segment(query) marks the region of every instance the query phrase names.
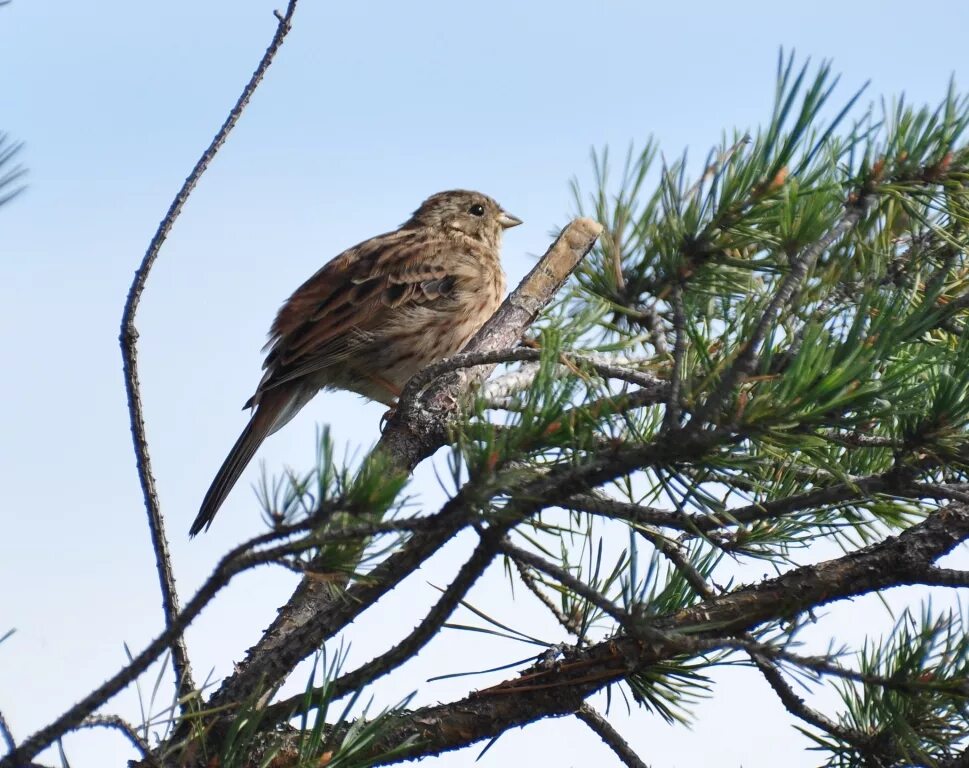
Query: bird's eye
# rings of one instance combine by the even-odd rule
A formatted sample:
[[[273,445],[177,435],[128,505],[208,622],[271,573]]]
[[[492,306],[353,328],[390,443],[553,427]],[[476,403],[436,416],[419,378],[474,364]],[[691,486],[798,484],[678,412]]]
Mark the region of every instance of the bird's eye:
[[[468,212],[472,215],[479,217],[483,216],[485,211],[484,206],[480,204],[474,204],[469,208]]]

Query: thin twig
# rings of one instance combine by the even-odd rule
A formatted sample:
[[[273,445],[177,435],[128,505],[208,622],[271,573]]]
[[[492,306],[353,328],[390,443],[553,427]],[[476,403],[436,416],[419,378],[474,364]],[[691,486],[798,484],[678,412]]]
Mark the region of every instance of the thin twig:
[[[943,687],[947,687],[950,681],[936,679],[924,680],[921,676],[914,678],[906,678],[865,673],[842,666],[823,656],[805,656],[750,639],[747,634],[740,638],[718,643],[718,647],[741,649],[749,654],[784,662],[809,670],[819,675],[832,676],[866,685],[877,686],[891,690],[908,691],[936,691]]]
[[[0,736],[2,736],[10,752],[13,752],[16,748],[16,741],[2,712],[0,712]]]
[[[489,402],[497,401],[509,398],[518,393],[529,388],[532,384],[540,368],[539,363],[525,363],[517,369],[504,374],[494,379],[487,381],[481,390],[481,397]]]
[[[450,583],[438,601],[415,629],[388,651],[357,668],[314,690],[315,695],[326,696],[330,702],[359,690],[395,669],[418,653],[435,636],[475,583],[491,563],[499,550],[499,543],[514,523],[507,521],[488,529],[482,533],[478,546]],[[266,722],[288,720],[307,699],[304,692],[265,708]]]
[[[661,532],[647,526],[638,526],[636,529],[638,533],[649,541],[667,559],[701,598],[705,600],[712,599],[717,595],[705,579],[693,565],[677,543],[670,540]]]
[[[151,269],[174,223],[199,180],[237,122],[291,27],[291,21],[298,0],[290,0],[284,17],[279,18],[273,38],[252,76],[221,127],[184,182],[159,225],[137,270],[127,296],[122,317],[120,339],[130,424],[139,478],[141,484],[162,595],[166,626],[170,628],[179,612],[179,603],[168,544],[151,464],[144,420],[137,361],[137,346],[138,332],[135,325],[136,312]],[[171,638],[172,660],[179,696],[195,689],[188,652],[183,636],[177,635]]]
[[[628,613],[589,585],[574,576],[565,569],[514,545],[510,541],[506,540],[500,543],[499,549],[510,557],[535,569],[553,578],[615,619],[621,624],[626,625],[630,618]]]
[[[679,530],[691,535],[708,534],[723,528],[752,524],[822,507],[870,498],[879,493],[888,492],[901,497],[912,498],[929,495],[930,487],[937,490],[937,486],[912,486],[899,489],[895,473],[887,472],[787,497],[725,510],[720,514],[700,515],[685,515],[677,511],[657,509],[590,494],[578,494],[568,499],[567,506],[576,510],[623,520],[638,525],[655,525]]]
[[[751,139],[750,135],[745,133],[737,142],[719,152],[713,162],[709,163],[702,174],[689,189],[684,197],[686,199],[691,197],[698,196],[704,185],[709,181],[720,174],[728,162],[745,146],[751,143]]]
[[[857,746],[863,745],[864,741],[860,734],[842,727],[805,703],[804,699],[799,696],[787,682],[778,668],[762,655],[755,653],[750,653],[750,657],[777,695],[783,705],[792,715],[805,722],[850,744]]]
[[[528,566],[519,559],[511,557],[523,583],[529,590],[552,614],[562,627],[572,634],[581,638],[581,628],[574,618],[567,617],[543,590],[531,572]]]
[[[533,362],[540,360],[542,356],[542,350],[529,347],[517,347],[509,349],[503,349],[481,352],[461,352],[451,357],[432,364],[423,369],[409,381],[401,398],[414,397],[435,380],[445,374],[458,370],[480,366],[522,361]],[[560,356],[563,363],[568,363],[578,366],[587,366],[603,377],[620,380],[646,387],[653,387],[664,382],[651,374],[630,368],[597,355],[590,355],[579,353],[563,352]]]
[[[77,725],[77,729],[92,728],[107,728],[116,730],[123,734],[139,752],[149,765],[157,765],[152,756],[150,745],[139,735],[134,727],[120,716],[114,715],[90,715]]]
[[[669,352],[665,334],[665,329],[654,301],[640,313],[640,321],[647,331],[651,342],[656,353],[661,356],[665,356]]]
[[[603,716],[587,704],[583,704],[575,713],[576,717],[588,725],[619,758],[628,768],[649,768],[639,757],[622,737]]]

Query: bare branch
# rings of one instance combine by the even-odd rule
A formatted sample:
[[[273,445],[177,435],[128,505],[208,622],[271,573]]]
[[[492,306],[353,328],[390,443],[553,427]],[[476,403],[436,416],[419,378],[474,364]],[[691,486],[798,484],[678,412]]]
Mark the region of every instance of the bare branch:
[[[588,725],[617,756],[629,768],[649,768],[623,738],[601,714],[587,704],[583,704],[575,713],[576,717]]]
[[[706,601],[713,598],[717,595],[706,580],[693,565],[677,543],[669,539],[661,532],[647,526],[641,526],[636,529],[638,533],[649,541],[673,566],[700,597]]]
[[[0,714],[0,733],[10,752],[14,751],[16,748],[16,741],[1,711]]]
[[[683,379],[683,367],[686,350],[686,323],[683,303],[682,284],[678,281],[674,286],[672,292],[672,301],[674,332],[674,356],[670,387],[667,399],[667,408],[664,418],[664,429],[671,430],[680,426],[681,414],[681,403]]]
[[[116,730],[123,734],[138,751],[148,766],[158,765],[152,757],[150,745],[139,735],[134,727],[120,716],[114,715],[91,715],[78,724],[77,729],[94,728],[106,728]]]
[[[291,27],[291,21],[298,0],[290,0],[285,16],[279,18],[275,33],[270,44],[230,113],[183,183],[158,227],[136,272],[128,293],[121,322],[120,342],[122,350],[124,376],[132,438],[162,594],[166,625],[171,629],[179,612],[179,604],[168,544],[150,460],[141,398],[137,356],[138,332],[135,325],[136,313],[151,270],[161,248],[190,194],[238,121]],[[171,639],[172,660],[178,693],[184,693],[195,689],[187,648],[182,635],[173,635]]]
[[[514,348],[489,351],[463,352],[425,367],[409,381],[402,398],[411,395],[415,400],[423,389],[436,379],[450,372],[487,365],[494,366],[503,363],[524,361],[533,362],[540,360],[542,356],[542,350],[529,347],[514,347]],[[605,378],[617,379],[644,387],[655,387],[666,383],[651,374],[628,367],[605,356],[573,353],[562,353],[560,357],[563,364],[582,365],[587,366]]]
[[[499,549],[517,562],[527,565],[555,579],[618,621],[621,625],[626,625],[630,619],[629,614],[610,600],[581,580],[575,577],[565,569],[514,545],[509,540],[500,542]]]
[[[668,354],[668,348],[663,323],[656,306],[655,300],[646,308],[641,313],[639,320],[646,329],[649,335],[649,339],[658,355],[664,356]]]
[[[543,590],[532,574],[528,566],[519,559],[511,557],[523,583],[532,593],[552,614],[559,623],[570,633],[579,637],[581,636],[581,628],[575,619],[566,616]]]
[[[519,368],[487,381],[481,389],[481,395],[487,402],[500,401],[526,389],[532,385],[539,369],[537,363],[525,363]],[[614,355],[595,353],[582,353],[580,359],[602,367],[595,370],[604,376],[627,380],[626,375],[637,375],[637,381],[642,381],[645,373],[637,369],[643,364],[654,361],[652,357],[637,357],[626,355]],[[570,373],[574,372],[566,366],[562,366],[561,371]],[[653,378],[652,385],[662,380]],[[610,370],[619,370],[614,377]],[[576,359],[571,355],[566,355],[570,359]]]
[[[761,672],[784,706],[792,715],[809,724],[848,743],[859,747],[865,744],[862,735],[841,726],[807,705],[802,697],[797,695],[784,678],[780,670],[762,655],[751,653],[751,659]]]
[[[70,708],[53,722],[31,736],[14,751],[0,759],[0,768],[18,768],[69,731],[77,727],[95,711],[143,673],[197,617],[208,603],[238,574],[258,566],[276,562],[286,556],[320,546],[314,535],[258,551],[257,547],[264,546],[303,531],[312,524],[306,522],[259,536],[235,548],[222,558],[213,573],[169,626],[121,670]]]

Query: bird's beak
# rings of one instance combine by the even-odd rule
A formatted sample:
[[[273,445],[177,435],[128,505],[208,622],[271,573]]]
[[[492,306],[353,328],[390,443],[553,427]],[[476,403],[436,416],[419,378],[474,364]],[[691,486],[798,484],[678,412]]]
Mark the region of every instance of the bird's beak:
[[[497,219],[502,229],[507,229],[522,224],[522,220],[504,211],[501,211]]]

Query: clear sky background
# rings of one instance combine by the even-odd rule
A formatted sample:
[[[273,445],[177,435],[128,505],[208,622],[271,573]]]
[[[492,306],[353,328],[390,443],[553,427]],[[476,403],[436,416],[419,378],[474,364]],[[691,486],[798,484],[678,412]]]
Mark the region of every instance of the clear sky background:
[[[589,180],[589,148],[610,145],[618,156],[653,133],[665,154],[703,156],[725,129],[754,127],[768,118],[778,47],[815,59],[834,58],[844,99],[869,78],[871,99],[903,93],[912,101],[939,101],[952,74],[966,87],[969,5],[961,0],[822,2],[604,2],[493,0],[487,3],[301,0],[293,31],[245,115],[179,219],[152,275],[138,320],[146,421],[181,594],[187,599],[227,548],[261,529],[257,503],[247,487],[259,471],[254,463],[208,534],[189,542],[186,533],[204,491],[247,417],[239,410],[258,382],[264,336],[279,304],[301,281],[343,248],[400,224],[427,194],[458,186],[486,191],[526,223],[505,236],[506,268],[514,285],[572,210],[568,179]],[[49,721],[124,663],[123,641],[136,652],[162,628],[160,600],[129,437],[117,336],[123,302],[134,269],[173,195],[231,106],[270,38],[275,24],[269,0],[169,0],[163,3],[18,0],[0,10],[0,129],[25,142],[30,189],[0,212],[0,321],[4,372],[0,377],[0,631],[17,630],[0,648],[0,708],[20,739]],[[652,766],[811,766],[819,761],[755,673],[729,668],[718,673],[714,697],[699,707],[692,731],[641,712],[617,712],[616,723]],[[191,628],[188,638],[197,676],[219,679],[256,639],[293,588],[293,575],[262,570],[242,577]],[[527,647],[449,632],[377,689],[376,706],[388,705],[420,687],[417,704],[449,700],[503,675],[425,684],[427,676],[514,660],[535,652]],[[375,441],[382,407],[343,393],[320,396],[259,453],[269,469],[311,466],[316,425],[329,422],[338,445],[360,453]],[[566,717],[507,734],[486,755],[483,765],[619,765],[586,727]],[[416,623],[415,605],[431,604],[437,594],[426,582],[445,583],[472,541],[453,542],[375,614],[350,629],[351,663],[362,663]],[[512,604],[498,568],[472,592],[472,602],[549,639],[560,636],[522,594]],[[68,738],[64,746],[74,767],[122,765],[133,753],[116,733],[98,733]],[[877,602],[855,601],[826,612],[844,641],[890,626]],[[435,766],[471,766],[481,746],[436,759]],[[107,707],[138,720],[137,697],[127,690]],[[429,504],[442,496],[426,467],[414,482]]]

